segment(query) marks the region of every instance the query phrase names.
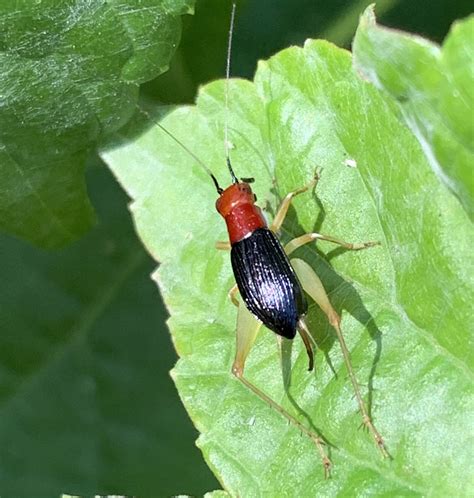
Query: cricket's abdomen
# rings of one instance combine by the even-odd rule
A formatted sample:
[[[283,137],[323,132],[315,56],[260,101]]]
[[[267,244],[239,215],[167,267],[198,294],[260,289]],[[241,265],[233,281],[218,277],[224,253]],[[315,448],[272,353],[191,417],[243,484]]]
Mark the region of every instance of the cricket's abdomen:
[[[280,335],[290,339],[295,337],[298,320],[307,312],[307,304],[300,284],[279,241],[273,232],[267,228],[258,228],[245,238],[233,244],[231,251],[231,259],[234,275],[242,298],[250,311],[268,328]]]

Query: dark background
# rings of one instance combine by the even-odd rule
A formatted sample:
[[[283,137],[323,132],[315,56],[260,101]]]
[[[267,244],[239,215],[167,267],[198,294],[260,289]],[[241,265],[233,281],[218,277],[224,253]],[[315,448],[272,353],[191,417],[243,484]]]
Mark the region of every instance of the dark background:
[[[18,356],[32,376],[36,375],[36,358],[21,350],[21,344],[34,343],[43,334],[56,335],[62,351],[71,345],[90,348],[104,358],[103,364],[93,366],[97,371],[99,390],[96,397],[104,421],[109,414],[116,418],[122,407],[136,406],[134,416],[122,422],[128,429],[135,426],[137,433],[145,431],[148,437],[131,439],[120,433],[113,438],[114,444],[102,449],[103,465],[109,466],[91,487],[98,492],[113,492],[149,496],[167,496],[180,493],[198,495],[220,486],[205,465],[193,442],[197,436],[182,406],[168,373],[177,359],[165,324],[166,313],[150,275],[156,265],[137,241],[127,206],[128,199],[100,160],[92,156],[87,175],[89,191],[99,218],[96,227],[82,240],[61,251],[47,252],[6,236],[0,238],[2,285],[0,289],[0,321],[3,337],[18,342]],[[301,44],[307,38],[324,38],[348,48],[356,28],[358,15],[370,1],[251,0],[239,3],[232,67],[233,74],[251,79],[258,59],[266,58],[291,44]],[[230,8],[229,2],[221,0],[197,0],[195,15],[184,18],[182,41],[168,73],[142,87],[144,96],[165,103],[192,102],[199,85],[224,75],[226,43]],[[376,5],[379,23],[419,34],[438,42],[442,41],[453,21],[471,13],[468,0],[383,0]],[[100,382],[102,365],[122,369],[118,376],[120,382],[111,386]],[[70,396],[75,397],[75,373],[83,367],[70,360],[71,368]],[[155,386],[137,392],[130,377],[142,379],[144,386]],[[16,472],[27,480],[31,469],[22,467],[20,460]],[[0,424],[0,444],[4,445],[8,439],[7,428]],[[3,468],[0,460],[0,475],[13,470]],[[0,362],[9,362],[0,352]]]

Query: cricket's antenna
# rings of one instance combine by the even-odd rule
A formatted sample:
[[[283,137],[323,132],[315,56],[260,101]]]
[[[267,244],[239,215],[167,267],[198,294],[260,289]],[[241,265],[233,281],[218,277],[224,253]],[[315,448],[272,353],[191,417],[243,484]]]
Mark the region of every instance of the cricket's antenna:
[[[231,62],[232,44],[234,24],[235,19],[236,3],[234,0],[232,6],[228,40],[226,67],[225,96],[225,112],[224,135],[224,139],[225,155],[227,164],[233,183],[238,183],[238,180],[232,168],[230,160],[229,151],[228,131],[229,127],[229,88],[230,70]]]
[[[205,170],[209,175],[213,181],[214,184],[219,195],[224,191],[219,185],[216,178],[209,168],[206,166],[202,160],[200,160],[198,156],[192,152],[189,148],[157,121],[154,121],[157,126],[177,143]]]

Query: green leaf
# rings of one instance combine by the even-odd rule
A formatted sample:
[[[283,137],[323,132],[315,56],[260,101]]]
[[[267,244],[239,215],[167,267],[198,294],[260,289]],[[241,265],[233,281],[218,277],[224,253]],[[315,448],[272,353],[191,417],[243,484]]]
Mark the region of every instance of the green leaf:
[[[14,2],[0,9],[0,61],[2,68],[0,81],[0,229],[44,247],[60,247],[77,238],[89,228],[94,217],[85,189],[84,170],[85,158],[100,138],[120,128],[135,112],[139,84],[154,77],[165,70],[180,37],[180,15],[191,12],[193,0],[149,0],[145,2],[135,0],[76,2],[62,0],[37,2]]]
[[[230,496],[227,492],[220,490],[214,490],[216,491],[209,492],[204,495],[204,498],[227,498]]]
[[[353,46],[355,65],[365,77],[394,97],[399,103],[401,117],[417,137],[432,168],[459,199],[470,218],[474,220],[474,177],[473,173],[474,155],[474,53],[474,17],[457,22],[453,26],[442,47],[416,36],[381,27],[376,24],[373,7],[369,7],[362,16]]]
[[[463,208],[432,171],[417,140],[398,119],[394,103],[353,71],[350,54],[324,42],[308,41],[303,48],[293,47],[260,64],[253,82],[231,80],[229,119],[232,161],[239,177],[256,177],[255,189],[260,205],[275,208],[274,190],[279,198],[310,180],[317,165],[325,167],[316,194],[298,196],[285,224],[284,239],[315,230],[349,241],[381,240],[381,247],[350,254],[325,243],[300,249],[299,254],[317,270],[337,310],[343,315],[342,325],[361,384],[367,384],[374,420],[384,437],[394,460],[383,462],[368,434],[357,429],[361,421],[334,333],[316,306],[311,306],[308,317],[311,331],[319,347],[314,374],[307,373],[307,356],[300,341],[284,342],[281,363],[273,334],[263,329],[248,359],[246,376],[306,424],[311,421],[330,442],[334,478],[325,481],[316,449],[313,444],[229,374],[235,349],[235,310],[226,295],[233,282],[228,253],[214,250],[214,241],[226,238],[225,228],[214,207],[216,193],[211,181],[193,159],[161,130],[154,127],[134,141],[122,143],[101,154],[132,199],[131,208],[138,233],[151,254],[161,265],[155,276],[171,316],[168,322],[180,360],[172,373],[184,404],[201,434],[197,442],[211,468],[231,496],[411,496],[468,496],[473,452],[469,439],[473,406],[471,336],[472,277],[466,268],[472,268],[473,229]],[[201,89],[196,106],[178,108],[165,117],[163,125],[209,166],[222,183],[229,181],[223,154],[224,84],[218,81]]]
[[[0,290],[0,485],[2,497],[54,497],[66,492],[90,496],[115,492],[146,497],[175,495],[178,488],[196,496],[217,485],[193,444],[195,433],[182,407],[168,372],[176,360],[164,323],[166,312],[149,277],[152,263],[137,240],[126,207],[126,197],[106,169],[102,166],[89,168],[88,177],[91,197],[97,207],[99,222],[80,242],[55,253],[41,250],[4,235],[0,237],[1,281],[5,283]]]

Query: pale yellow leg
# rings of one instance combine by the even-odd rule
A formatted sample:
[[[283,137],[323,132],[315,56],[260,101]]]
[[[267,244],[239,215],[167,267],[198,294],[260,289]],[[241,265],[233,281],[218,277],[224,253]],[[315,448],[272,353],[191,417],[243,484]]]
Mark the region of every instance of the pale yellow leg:
[[[307,327],[304,317],[301,317],[298,323],[297,329],[302,339],[306,349],[309,361],[308,371],[312,371],[314,366],[314,354],[311,343],[311,336]]]
[[[237,284],[234,284],[232,288],[229,290],[228,295],[228,296],[231,301],[235,306],[239,307],[239,302],[237,298],[236,299],[236,295],[238,292],[238,288]]]
[[[314,188],[319,180],[320,176],[318,172],[316,172],[313,179],[309,183],[302,187],[292,192],[288,193],[282,202],[275,216],[270,228],[273,232],[277,232],[281,227],[285,218],[292,200],[295,196]]]
[[[384,457],[389,457],[388,453],[384,445],[383,439],[375,427],[372,421],[362,397],[360,390],[359,384],[354,373],[348,349],[341,331],[340,324],[341,320],[339,316],[332,306],[321,281],[312,268],[304,261],[300,259],[294,258],[291,263],[297,275],[304,290],[320,307],[326,315],[330,323],[334,328],[341,347],[344,359],[355,394],[363,419],[363,423],[370,431],[379,449]]]
[[[287,255],[291,254],[294,251],[298,248],[306,244],[316,240],[322,240],[331,242],[339,245],[349,250],[360,250],[375,246],[381,243],[373,241],[358,243],[351,243],[345,242],[330,236],[314,232],[315,233],[308,233],[293,239],[289,243],[285,245],[284,249]]]
[[[235,358],[232,368],[232,372],[238,380],[257,396],[279,413],[287,420],[310,438],[316,446],[321,456],[325,474],[328,478],[331,465],[331,463],[324,449],[324,442],[320,436],[307,428],[281,406],[273,400],[256,386],[244,377],[244,369],[246,359],[253,345],[261,325],[245,306],[239,306],[237,324],[237,346]]]
[[[262,325],[262,323],[255,318],[245,306],[239,306],[238,307],[236,336],[236,353],[232,369],[232,373],[238,377],[242,376],[243,374],[246,359],[254,343],[258,333]]]
[[[215,245],[216,249],[221,250],[230,250],[231,248],[230,242],[226,241],[216,241]]]

